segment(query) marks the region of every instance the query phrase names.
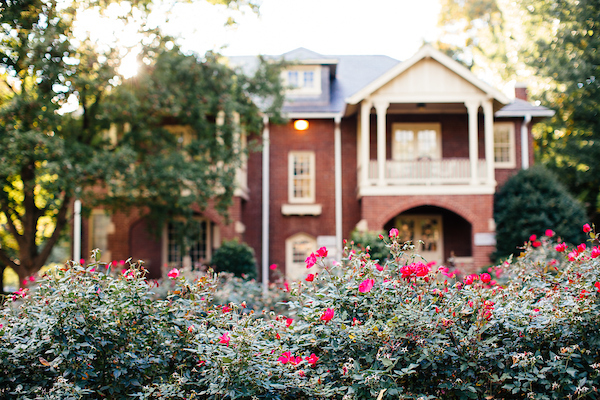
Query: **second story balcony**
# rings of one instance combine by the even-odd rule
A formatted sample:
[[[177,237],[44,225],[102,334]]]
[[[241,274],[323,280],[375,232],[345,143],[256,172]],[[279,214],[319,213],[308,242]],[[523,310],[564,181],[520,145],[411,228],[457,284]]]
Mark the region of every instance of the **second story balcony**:
[[[487,181],[487,161],[481,159],[477,161],[476,176],[473,178],[471,173],[470,162],[469,158],[450,158],[439,160],[424,159],[411,161],[385,160],[385,172],[383,178],[383,185],[402,186],[463,185],[485,185]],[[368,185],[376,185],[380,182],[377,160],[371,160],[369,164]]]

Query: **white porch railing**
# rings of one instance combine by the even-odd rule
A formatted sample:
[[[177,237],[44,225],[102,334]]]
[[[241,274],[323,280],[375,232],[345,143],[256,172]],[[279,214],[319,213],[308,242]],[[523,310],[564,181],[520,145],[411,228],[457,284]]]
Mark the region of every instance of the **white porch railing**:
[[[471,177],[470,160],[467,158],[448,158],[440,160],[400,161],[392,160],[386,160],[385,165],[385,177],[384,181],[385,185],[468,185],[472,183]],[[477,165],[477,184],[486,184],[486,160],[479,159]],[[377,184],[378,180],[378,165],[376,160],[370,160],[369,167],[369,184]]]

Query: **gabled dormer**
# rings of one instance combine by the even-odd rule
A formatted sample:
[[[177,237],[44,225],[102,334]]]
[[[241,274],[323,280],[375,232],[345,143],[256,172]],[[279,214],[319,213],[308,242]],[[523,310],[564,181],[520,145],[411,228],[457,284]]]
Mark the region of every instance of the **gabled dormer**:
[[[329,104],[331,97],[331,86],[335,78],[338,60],[329,56],[324,56],[309,50],[301,48],[283,54],[282,59],[289,64],[282,72],[282,81],[287,88],[286,95],[286,105],[292,107],[297,106],[310,105],[312,106]]]

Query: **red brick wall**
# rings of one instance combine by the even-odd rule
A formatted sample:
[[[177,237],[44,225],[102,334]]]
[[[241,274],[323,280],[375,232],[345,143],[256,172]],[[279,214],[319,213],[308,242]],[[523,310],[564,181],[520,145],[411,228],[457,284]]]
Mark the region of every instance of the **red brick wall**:
[[[130,258],[134,261],[141,260],[145,261],[145,267],[149,270],[151,279],[160,277],[162,261],[162,239],[160,232],[156,232],[157,226],[151,227],[152,221],[144,217],[142,211],[138,209],[133,209],[125,212],[116,212],[112,214],[112,221],[115,228],[114,232],[108,235],[108,246],[112,260],[126,260]],[[242,200],[238,197],[234,197],[233,204],[229,209],[229,216],[230,224],[226,225],[224,217],[220,216],[210,204],[201,214],[216,224],[220,225],[221,239],[228,240],[242,237],[235,230],[234,222],[240,220]],[[88,260],[90,255],[89,240],[89,218],[82,218],[82,257]]]
[[[471,224],[472,231],[471,244],[473,260],[476,267],[482,267],[491,263],[489,256],[494,249],[493,246],[474,246],[474,233],[482,233],[489,232],[489,221],[493,215],[493,195],[438,195],[436,196],[371,196],[362,198],[362,217],[367,220],[369,229],[374,230],[384,229],[390,220],[401,213],[419,206],[434,206],[449,210],[458,215]]]
[[[321,235],[335,235],[334,146],[334,119],[325,120],[310,120],[310,126],[307,131],[300,132],[293,129],[291,121],[284,125],[271,125],[270,130],[270,230],[269,234],[270,246],[269,264],[273,263],[283,266],[285,262],[285,240],[296,233],[303,232],[314,237]],[[322,213],[318,216],[284,216],[281,212],[281,205],[288,203],[288,155],[289,151],[315,151],[316,183],[316,203],[322,205]]]
[[[360,203],[357,197],[357,120],[355,116],[347,119],[343,119],[341,123],[342,155],[342,234],[343,238],[349,238],[350,233],[361,219]]]

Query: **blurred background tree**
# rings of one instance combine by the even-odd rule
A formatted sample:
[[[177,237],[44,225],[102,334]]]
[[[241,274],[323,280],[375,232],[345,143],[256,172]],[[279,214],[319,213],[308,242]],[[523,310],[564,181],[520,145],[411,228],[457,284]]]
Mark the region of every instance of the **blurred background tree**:
[[[442,32],[438,46],[453,57],[468,66],[481,77],[493,84],[503,81],[522,81],[527,82],[531,98],[556,111],[555,117],[536,126],[534,132],[536,159],[555,172],[559,180],[585,205],[588,219],[600,225],[600,117],[600,83],[597,79],[600,75],[600,0],[525,0],[518,2],[503,0],[442,0],[439,25]]]
[[[249,134],[259,132],[262,119],[252,99],[267,98],[271,107],[267,112],[276,112],[281,103],[278,66],[264,63],[251,78],[225,67],[216,53],[199,56],[182,53],[170,38],[162,36],[158,28],[148,25],[146,18],[153,5],[151,0],[105,1],[12,0],[0,2],[0,180],[0,269],[10,265],[22,280],[38,271],[67,230],[73,199],[82,199],[87,209],[101,205],[108,208],[143,207],[159,224],[169,218],[192,215],[192,205],[202,210],[210,198],[221,213],[231,204],[235,172],[243,153],[239,132],[241,124]],[[135,26],[138,38],[129,49],[118,45],[119,33],[113,33],[113,42],[103,43],[91,32],[81,31],[78,18],[84,12],[94,12],[103,17],[109,7],[126,26]],[[137,75],[125,73],[126,62],[134,47],[138,50],[137,62],[142,65]],[[181,141],[167,129],[170,124],[189,128],[189,140]],[[244,0],[208,0],[233,7],[256,5]]]

